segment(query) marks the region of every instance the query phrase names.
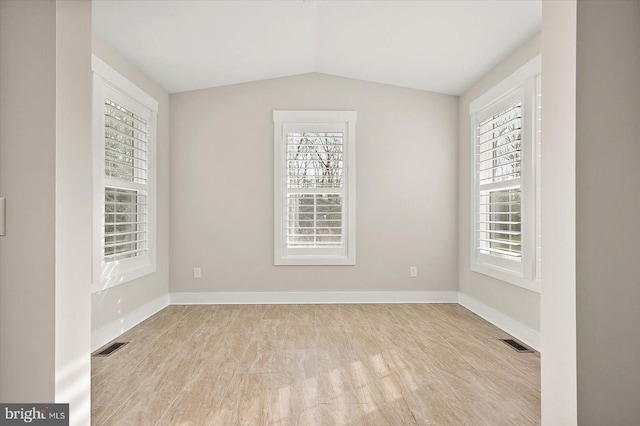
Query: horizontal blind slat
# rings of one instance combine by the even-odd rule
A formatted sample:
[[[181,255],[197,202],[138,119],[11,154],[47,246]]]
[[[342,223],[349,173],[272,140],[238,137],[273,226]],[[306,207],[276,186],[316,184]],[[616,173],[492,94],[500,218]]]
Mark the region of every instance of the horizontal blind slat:
[[[127,222],[105,222],[105,227],[107,226],[111,226],[130,225],[138,225],[145,224],[148,222],[144,221],[131,221]]]
[[[118,133],[124,137],[127,137],[136,141],[143,144],[147,144],[148,142],[145,137],[149,136],[145,133],[114,119],[113,117],[109,117],[109,120],[105,120],[105,131],[114,131]]]
[[[518,160],[510,162],[499,164],[500,165],[484,168],[482,168],[478,169],[478,172],[483,172],[497,169],[501,168],[510,167],[520,166],[521,162],[518,158]],[[480,165],[495,160],[491,159],[493,160],[488,160],[480,162],[479,163]],[[501,176],[503,175],[498,175]]]
[[[516,172],[508,173],[494,177],[486,178],[482,178],[480,179],[480,183],[482,186],[483,182],[490,181],[490,183],[508,180],[510,180],[505,178],[513,178],[520,177],[520,171]]]
[[[107,162],[120,165],[131,168],[145,171],[146,172],[147,171],[147,167],[141,167],[132,165],[115,160],[108,158],[110,159],[105,158],[105,162]],[[140,177],[136,177],[137,180]]]
[[[520,253],[511,252],[503,250],[490,248],[482,247],[478,247],[478,250],[483,251],[487,251],[489,252],[517,258],[518,258],[522,257]]]
[[[521,143],[521,139],[517,139],[517,140],[507,142],[496,147],[484,150],[485,151],[478,151],[477,156],[479,157],[487,153],[498,150],[502,149],[511,145]],[[518,148],[514,148],[513,152],[519,151],[522,149]]]
[[[501,139],[505,139],[509,137],[514,134],[522,132],[522,127],[515,121],[520,120],[519,116],[518,118],[510,121],[500,126],[490,130],[478,135],[478,144],[483,145],[490,142]],[[513,126],[517,126],[505,133],[499,133],[500,131],[509,129]]]
[[[118,125],[121,125],[131,130],[132,131],[139,132],[145,135],[149,135],[147,131],[140,128],[136,127],[124,120],[119,117],[108,111],[104,111],[105,118],[116,120],[118,123]],[[126,116],[144,127],[148,127],[148,124],[141,121],[132,117]],[[110,109],[113,111],[113,108]]]
[[[521,147],[513,147],[510,143],[508,144],[501,145],[490,151],[502,151],[497,153],[494,153],[490,156],[483,156],[483,154],[479,154],[477,157],[477,162],[484,162],[498,160],[503,157],[507,157],[512,155],[519,156],[522,154]],[[501,150],[501,148],[510,148],[507,151]]]
[[[105,151],[112,152],[112,153],[124,156],[124,157],[133,159],[134,161],[147,163],[148,161],[149,160],[143,158],[137,157],[134,155],[127,154],[117,150],[107,147],[105,147]],[[131,150],[131,147],[126,148]]]
[[[105,102],[105,108],[109,108],[121,114],[125,115],[129,118],[138,122],[144,125],[148,125],[149,123],[148,121],[129,110],[129,109],[125,108],[113,101],[106,97]]]
[[[519,211],[503,211],[483,212],[479,212],[476,214],[481,215],[492,215],[490,216],[499,215],[519,214],[521,214],[521,211],[517,210]]]
[[[144,140],[137,138],[136,137],[125,133],[115,128],[108,125],[105,125],[105,133],[108,132],[113,132],[118,134],[122,136],[145,146],[145,148],[148,144],[148,142]],[[134,147],[132,148],[142,150],[145,152],[148,152],[142,148],[138,148]],[[113,139],[105,134],[105,138]],[[126,145],[129,146],[131,145]]]
[[[106,258],[104,259],[118,257],[131,254],[143,252],[147,252],[148,251],[147,247],[142,249],[131,250],[129,251],[123,252],[106,255],[104,257]]]
[[[521,232],[519,231],[496,230],[495,230],[477,230],[478,233],[489,234],[497,234],[510,235],[514,236],[517,235],[521,235]]]
[[[105,243],[104,248],[109,248],[121,246],[134,245],[136,246],[141,243],[143,243],[149,241],[145,238],[146,239],[140,239],[124,241],[120,242],[110,243]]]
[[[481,241],[497,243],[502,244],[511,245],[515,245],[519,246],[522,244],[518,241],[500,240],[496,239],[480,238],[477,240]]]
[[[115,232],[110,233],[108,232],[105,233],[105,237],[113,237],[125,235],[139,234],[142,233],[149,233],[149,231],[143,230],[139,230],[141,231],[123,232],[119,233]]]
[[[501,120],[506,116],[521,113],[521,106],[513,106],[511,108],[501,112],[491,118],[486,120],[482,122],[478,125],[478,130],[482,127],[490,125]],[[520,119],[522,117],[516,117],[512,120]]]
[[[105,201],[105,206],[106,204],[113,205],[132,205],[145,206],[148,204],[144,203],[129,203],[123,202],[109,201]]]
[[[510,143],[521,140],[521,136],[522,128],[518,127],[507,131],[509,132],[495,134],[490,137],[484,137],[478,139],[477,144],[480,147],[487,144],[491,143],[495,143],[499,145]],[[502,143],[498,143],[499,141],[503,141]]]
[[[513,225],[518,225],[522,222],[518,221],[514,222],[510,221],[491,221],[479,220],[478,223],[493,224]]]

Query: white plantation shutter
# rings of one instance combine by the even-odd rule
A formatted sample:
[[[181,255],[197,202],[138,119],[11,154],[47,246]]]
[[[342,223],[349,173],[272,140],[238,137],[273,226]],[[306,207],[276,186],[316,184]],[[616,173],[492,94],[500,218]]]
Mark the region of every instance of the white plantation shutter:
[[[129,111],[122,106],[105,97],[104,137],[105,141],[105,177],[131,182],[146,184],[148,176],[148,151],[149,117],[143,118]]]
[[[149,171],[148,152],[148,142],[150,110],[147,117],[140,117],[112,100],[105,97],[104,141],[105,177],[104,224],[104,260],[107,262],[145,255],[148,249],[147,240],[149,225],[147,209],[147,183]]]
[[[355,111],[274,111],[275,131],[275,223],[275,264],[354,264],[355,260]]]
[[[146,193],[139,191],[105,187],[105,224],[104,257],[105,261],[115,261],[145,254],[147,250],[148,223],[146,209]]]
[[[344,189],[343,178],[344,156],[344,134],[340,132],[289,132],[287,136],[286,150],[287,202],[287,210],[286,223],[288,248],[343,248],[343,209]]]
[[[477,125],[476,168],[478,187],[478,202],[476,231],[477,247],[480,253],[519,261],[521,257],[522,223],[521,219],[522,179],[521,175],[522,157],[522,101],[517,101],[506,108],[490,116]]]
[[[540,84],[541,57],[536,57],[470,103],[472,169],[470,257],[472,270],[534,291],[540,292],[540,283],[537,279],[539,236],[539,182],[536,157],[540,148],[537,121],[539,114],[537,95]]]
[[[155,271],[155,173],[153,169],[157,105],[156,101],[94,56],[91,62],[94,70],[94,224],[93,287],[94,292],[132,280]]]

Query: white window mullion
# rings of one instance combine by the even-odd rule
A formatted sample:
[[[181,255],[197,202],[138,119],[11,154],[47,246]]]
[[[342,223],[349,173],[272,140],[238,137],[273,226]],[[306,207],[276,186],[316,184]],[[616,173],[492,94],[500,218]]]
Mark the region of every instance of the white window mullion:
[[[478,186],[479,191],[490,191],[503,190],[511,188],[520,187],[522,184],[522,178],[517,178],[513,179],[507,181],[493,182],[488,183],[479,185]]]
[[[111,178],[105,176],[104,180],[105,186],[130,189],[140,191],[146,191],[149,185],[132,182],[126,182],[119,179],[115,179]]]

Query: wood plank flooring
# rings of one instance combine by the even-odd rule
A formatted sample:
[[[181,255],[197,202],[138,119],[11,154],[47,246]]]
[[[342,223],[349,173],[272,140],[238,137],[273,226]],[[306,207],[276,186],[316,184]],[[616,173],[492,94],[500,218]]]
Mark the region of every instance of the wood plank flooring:
[[[129,343],[110,357],[92,357],[92,424],[103,425],[489,425],[536,425],[540,423],[540,353],[519,354],[497,339],[510,336],[457,304],[376,304],[372,305],[209,305],[169,306],[115,340]]]

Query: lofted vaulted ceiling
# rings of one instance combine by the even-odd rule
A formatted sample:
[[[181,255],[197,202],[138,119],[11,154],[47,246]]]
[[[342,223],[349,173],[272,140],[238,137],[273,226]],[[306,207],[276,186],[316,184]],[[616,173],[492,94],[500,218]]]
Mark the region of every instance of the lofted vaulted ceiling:
[[[541,28],[541,0],[356,1],[336,0],[247,1],[93,0],[93,29],[166,90],[172,93],[312,72],[317,72],[455,95],[460,94]]]

